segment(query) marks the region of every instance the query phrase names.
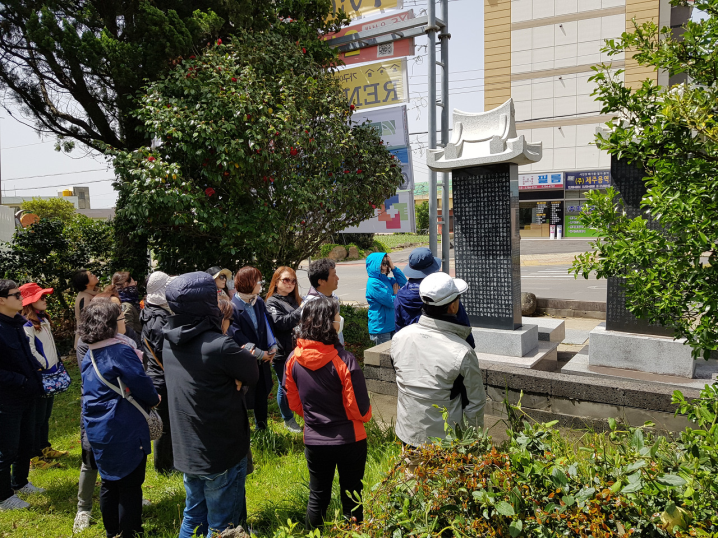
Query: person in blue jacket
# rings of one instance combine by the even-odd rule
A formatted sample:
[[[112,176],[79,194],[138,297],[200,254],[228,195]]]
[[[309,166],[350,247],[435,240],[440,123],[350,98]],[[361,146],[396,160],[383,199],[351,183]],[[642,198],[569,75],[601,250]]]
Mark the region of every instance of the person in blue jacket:
[[[145,374],[141,352],[132,345],[130,340],[118,333],[118,325],[125,319],[119,305],[110,302],[94,301],[83,310],[78,332],[81,340],[90,347],[82,360],[81,371],[83,384],[82,407],[84,425],[88,441],[91,447],[102,479],[100,504],[107,537],[134,537],[142,535],[142,485],[144,481],[147,456],[151,451],[150,434],[147,420],[131,402],[106,385],[97,373],[108,383],[126,390],[147,412],[161,401],[151,379]]]
[[[397,293],[394,302],[396,331],[417,322],[421,316],[423,303],[419,293],[420,284],[425,277],[441,270],[441,259],[433,256],[430,249],[423,247],[412,250],[409,259],[409,263],[404,270],[404,275],[408,278],[408,282]],[[458,313],[453,317],[452,322],[469,327],[472,326],[462,303],[460,303]],[[475,346],[474,336],[470,333],[466,340],[474,349]]]
[[[395,267],[387,253],[377,252],[369,255],[366,260],[366,266],[368,277],[366,289],[366,298],[369,305],[369,329],[370,339],[377,345],[391,340],[396,330],[395,326],[394,299],[399,289],[407,283],[407,279],[402,271]],[[391,271],[394,277],[387,277]]]

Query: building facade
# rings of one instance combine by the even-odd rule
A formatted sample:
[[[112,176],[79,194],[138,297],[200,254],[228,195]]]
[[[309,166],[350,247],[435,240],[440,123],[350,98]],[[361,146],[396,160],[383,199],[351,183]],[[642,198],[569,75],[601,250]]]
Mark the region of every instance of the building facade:
[[[590,189],[603,189],[611,185],[609,155],[599,150],[594,143],[596,131],[612,117],[600,113],[601,106],[592,95],[597,85],[588,79],[594,74],[592,67],[603,63],[610,64],[613,71],[624,70],[618,76],[629,87],[640,85],[643,80],[650,79],[664,86],[681,82],[681,78],[638,65],[629,54],[609,57],[602,50],[607,39],[616,39],[624,32],[633,30],[633,19],[639,24],[651,20],[661,27],[670,26],[677,30],[690,16],[690,9],[671,7],[669,0],[484,0],[485,71],[484,110],[493,109],[512,97],[515,103],[517,131],[529,140],[543,143],[543,159],[535,164],[519,167],[521,237],[549,237],[552,231],[565,237],[592,236],[591,231],[582,229],[576,219]]]

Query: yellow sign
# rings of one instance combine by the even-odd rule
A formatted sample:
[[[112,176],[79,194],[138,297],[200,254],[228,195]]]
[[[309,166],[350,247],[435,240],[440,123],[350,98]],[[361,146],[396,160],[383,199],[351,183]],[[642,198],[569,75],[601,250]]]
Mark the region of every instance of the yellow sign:
[[[332,4],[332,11],[335,13],[343,9],[346,14],[352,19],[370,14],[381,10],[390,9],[403,9],[403,0],[331,0]]]
[[[364,110],[372,108],[399,104],[408,102],[409,98],[406,58],[381,62],[340,70],[336,74],[344,90],[347,101],[358,109]]]

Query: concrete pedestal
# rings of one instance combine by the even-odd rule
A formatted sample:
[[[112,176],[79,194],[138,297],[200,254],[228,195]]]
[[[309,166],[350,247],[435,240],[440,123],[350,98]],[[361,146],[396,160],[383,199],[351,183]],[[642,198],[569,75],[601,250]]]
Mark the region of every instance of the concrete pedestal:
[[[696,364],[691,354],[691,348],[685,344],[685,339],[675,340],[669,337],[658,336],[607,330],[604,322],[590,332],[589,339],[590,346],[589,365],[596,367],[606,367],[635,370],[654,374],[676,376],[687,378],[694,378]]]
[[[514,330],[506,330],[477,327],[472,327],[472,334],[476,343],[475,350],[477,354],[481,353],[508,356],[522,357],[534,349],[538,344],[539,339],[538,330],[538,326],[534,324],[525,324]]]
[[[562,320],[546,317],[522,317],[522,321],[524,325],[534,324],[538,326],[538,339],[541,341],[545,341],[561,343],[566,338],[565,322]]]

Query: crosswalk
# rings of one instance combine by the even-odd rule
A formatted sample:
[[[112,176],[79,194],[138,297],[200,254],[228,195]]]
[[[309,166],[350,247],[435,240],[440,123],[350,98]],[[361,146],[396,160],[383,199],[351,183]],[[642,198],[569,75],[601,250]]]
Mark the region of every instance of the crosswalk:
[[[521,279],[531,279],[538,280],[536,279],[565,280],[575,280],[574,275],[567,272],[570,266],[555,266],[550,269],[530,270],[526,273],[522,272]]]

